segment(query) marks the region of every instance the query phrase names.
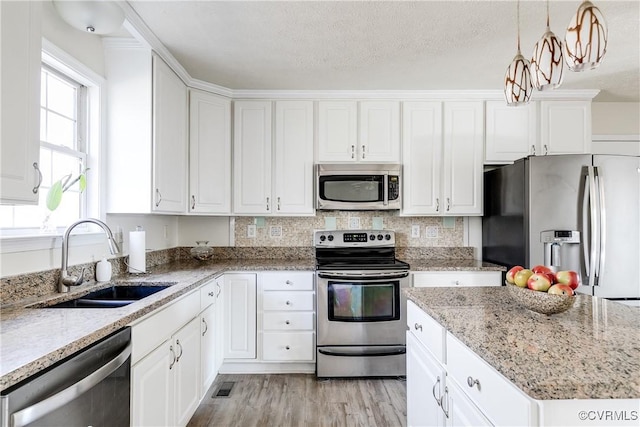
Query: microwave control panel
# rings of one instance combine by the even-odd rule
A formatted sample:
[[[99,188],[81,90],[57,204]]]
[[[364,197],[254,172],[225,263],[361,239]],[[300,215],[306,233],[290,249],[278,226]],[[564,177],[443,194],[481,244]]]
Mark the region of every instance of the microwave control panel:
[[[399,197],[400,190],[399,185],[399,176],[397,175],[389,175],[388,180],[388,199],[391,200],[397,200]]]

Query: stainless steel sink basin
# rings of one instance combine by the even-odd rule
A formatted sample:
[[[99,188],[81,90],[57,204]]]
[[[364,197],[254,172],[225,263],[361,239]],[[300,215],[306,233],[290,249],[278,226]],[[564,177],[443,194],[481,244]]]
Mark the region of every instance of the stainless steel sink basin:
[[[174,283],[169,284],[137,285],[116,285],[106,288],[94,291],[71,300],[44,307],[42,308],[112,308],[121,307],[142,299],[165,289]]]

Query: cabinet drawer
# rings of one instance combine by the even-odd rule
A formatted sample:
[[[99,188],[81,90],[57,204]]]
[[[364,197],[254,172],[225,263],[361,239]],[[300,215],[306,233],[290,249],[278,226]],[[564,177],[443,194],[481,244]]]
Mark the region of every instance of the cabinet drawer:
[[[467,396],[478,406],[494,425],[530,425],[532,417],[532,402],[521,391],[467,347],[450,334],[447,334],[446,340],[447,352],[447,367],[449,378],[453,379]]]
[[[423,311],[412,301],[407,301],[407,321],[410,332],[414,334],[419,341],[430,351],[439,362],[444,363],[445,359],[445,329],[438,323]]]
[[[139,360],[170,337],[176,331],[198,315],[200,306],[200,292],[194,291],[182,298],[135,324],[131,327],[132,351],[132,365]]]
[[[266,312],[263,316],[263,330],[279,330],[283,331],[292,330],[305,330],[314,331],[314,316],[313,312],[293,312],[289,313],[271,312]]]
[[[275,333],[265,332],[263,335],[263,359],[270,361],[313,361],[315,351],[314,332]]]
[[[289,272],[283,273],[277,272],[279,273],[262,273],[260,277],[261,279],[263,290],[280,290],[284,291],[291,290],[313,290],[314,274],[310,272]]]
[[[200,289],[200,310],[202,311],[210,305],[216,302],[216,299],[220,292],[221,291],[218,285],[216,279],[203,285]]]
[[[500,271],[446,271],[444,272],[416,272],[412,274],[414,287],[437,287],[470,286],[501,286],[502,274]]]
[[[312,311],[314,308],[314,292],[290,292],[268,291],[263,293],[263,310],[282,311]]]

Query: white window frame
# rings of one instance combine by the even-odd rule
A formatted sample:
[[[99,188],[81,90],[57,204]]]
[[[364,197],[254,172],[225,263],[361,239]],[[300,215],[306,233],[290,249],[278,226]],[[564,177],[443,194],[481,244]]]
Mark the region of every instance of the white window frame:
[[[106,148],[103,142],[106,141],[106,80],[98,74],[72,56],[43,37],[42,42],[42,62],[68,76],[87,88],[87,108],[88,112],[87,123],[88,128],[86,146],[87,158],[86,167],[90,168],[92,179],[87,181],[91,191],[86,191],[85,215],[104,220],[106,215],[103,208],[105,204],[105,193],[104,188],[105,176]],[[62,230],[54,233],[38,234],[7,235],[0,237],[0,253],[6,253],[59,248],[61,244]],[[103,232],[86,232],[84,237],[75,241],[82,244],[99,244],[103,239]],[[79,228],[74,229],[74,234],[83,231]]]

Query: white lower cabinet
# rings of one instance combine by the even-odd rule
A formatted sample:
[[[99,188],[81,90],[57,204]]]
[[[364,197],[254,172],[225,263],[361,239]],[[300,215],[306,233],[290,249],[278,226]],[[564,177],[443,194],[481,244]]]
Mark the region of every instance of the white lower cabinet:
[[[200,367],[201,369],[201,394],[204,395],[212,384],[217,374],[222,361],[222,352],[218,350],[224,345],[223,336],[222,319],[219,313],[223,311],[222,302],[223,277],[219,277],[203,285],[200,289],[201,312],[200,315],[201,341]]]
[[[225,289],[224,302],[225,319],[224,338],[224,359],[256,359],[256,274],[224,274],[224,285]]]
[[[132,407],[131,424],[137,426],[157,426],[161,425],[182,426],[186,425],[197,408],[201,397],[200,388],[200,330],[198,318],[194,318],[173,334],[159,346],[132,366]],[[150,317],[146,322],[154,322],[154,318]]]
[[[407,421],[409,426],[501,426],[537,425],[537,406],[532,400],[459,341],[411,301],[407,302],[408,331],[407,336]]]
[[[438,287],[459,286],[463,287],[467,286],[501,286],[502,282],[502,273],[499,271],[435,271],[431,272],[412,272],[412,283],[414,287]]]

